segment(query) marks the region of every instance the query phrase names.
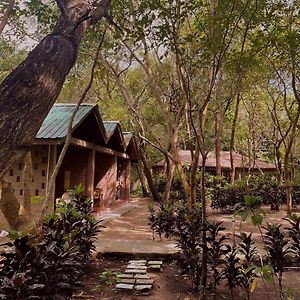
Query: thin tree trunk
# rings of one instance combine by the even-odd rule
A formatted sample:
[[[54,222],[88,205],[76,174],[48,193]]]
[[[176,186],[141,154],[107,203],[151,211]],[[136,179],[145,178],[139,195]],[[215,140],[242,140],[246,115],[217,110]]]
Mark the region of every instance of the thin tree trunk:
[[[142,164],[140,160],[139,160],[136,167],[139,179],[140,179],[142,191],[143,197],[145,198],[149,196],[146,185],[145,178],[145,177],[142,170],[142,165],[140,164]]]
[[[241,101],[240,93],[237,94],[237,100],[234,115],[231,132],[230,141],[230,156],[231,172],[231,176],[230,180],[231,184],[234,184],[235,180],[235,169],[233,157],[234,146],[235,138],[235,134],[238,117],[240,101]]]
[[[190,183],[191,192],[190,199],[191,204],[194,205],[196,201],[196,181],[198,166],[199,162],[200,150],[198,146],[198,144],[196,144],[195,152],[194,152],[192,164],[191,168]]]
[[[221,164],[221,143],[222,125],[222,116],[221,112],[218,111],[216,114],[215,121],[215,146],[216,164],[216,176],[220,176],[222,175]]]
[[[156,189],[154,181],[152,175],[151,170],[148,164],[145,154],[145,144],[144,146],[145,141],[142,140],[140,144],[139,151],[141,159],[144,169],[145,176],[147,180],[148,186],[151,193],[154,201],[159,202],[161,201],[160,197]]]
[[[1,35],[3,31],[9,20],[9,19],[13,12],[13,8],[15,3],[15,0],[9,0],[9,2],[6,10],[4,14],[0,23],[0,35]]]
[[[75,63],[80,42],[84,33],[89,26],[95,23],[105,15],[112,0],[103,0],[96,4],[90,2],[79,0],[62,1],[65,8],[61,9],[62,15],[52,33],[48,35],[39,43],[22,63],[10,73],[10,74],[0,85],[0,178],[2,178],[11,166],[25,155],[33,141],[37,132],[58,96],[68,73]]]
[[[206,202],[205,181],[205,168],[207,156],[207,153],[205,153],[201,152],[202,157],[201,172],[201,183],[200,181],[201,189],[201,197],[202,219],[202,246],[203,244],[202,251],[202,265],[201,282],[201,286],[203,290],[202,292],[204,297],[205,297],[205,290],[207,283],[207,242],[206,229],[207,223],[206,206]]]
[[[167,175],[167,180],[164,194],[163,199],[163,203],[165,204],[169,202],[172,186],[174,174],[175,169],[175,165],[174,162],[170,161],[169,164]],[[168,160],[170,159],[166,157],[166,160]]]

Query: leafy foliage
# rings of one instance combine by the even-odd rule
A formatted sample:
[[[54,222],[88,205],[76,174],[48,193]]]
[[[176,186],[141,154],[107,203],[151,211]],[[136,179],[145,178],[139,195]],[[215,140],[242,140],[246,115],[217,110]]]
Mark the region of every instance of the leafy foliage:
[[[247,195],[251,195],[261,200],[261,204],[256,202],[256,205],[270,205],[272,210],[278,210],[279,206],[286,203],[286,196],[284,187],[278,184],[278,182],[272,179],[267,176],[253,176],[248,184],[242,181],[234,185],[229,184],[221,185],[217,185],[211,192],[211,207],[225,212],[232,212],[236,204],[244,202],[244,197]],[[293,195],[294,205],[299,205],[300,198],[299,197],[300,185],[294,184],[292,188]]]
[[[56,213],[53,213],[44,220],[42,228],[42,232],[40,236],[33,236],[28,234],[22,237],[17,238],[11,246],[14,246],[14,252],[1,254],[4,258],[3,266],[0,271],[0,299],[69,299],[74,291],[80,284],[80,279],[84,272],[89,258],[94,247],[93,243],[100,228],[99,223],[91,215],[91,200],[84,197],[83,192],[78,189],[71,192],[73,200],[69,203],[61,202]]]
[[[218,223],[208,224],[207,229],[207,233],[208,263],[212,272],[213,279],[211,284],[211,288],[214,294],[217,287],[220,283],[224,276],[224,272],[220,268],[222,261],[223,256],[227,254],[229,250],[225,242],[227,239],[224,234],[219,237],[220,232],[224,231],[226,228],[222,226],[222,222],[216,222]]]
[[[288,236],[292,239],[291,245],[290,247],[290,251],[294,254],[297,261],[298,265],[300,265],[300,217],[294,214],[295,215],[291,215],[289,218],[285,218],[289,223],[291,227],[285,228],[287,231]]]

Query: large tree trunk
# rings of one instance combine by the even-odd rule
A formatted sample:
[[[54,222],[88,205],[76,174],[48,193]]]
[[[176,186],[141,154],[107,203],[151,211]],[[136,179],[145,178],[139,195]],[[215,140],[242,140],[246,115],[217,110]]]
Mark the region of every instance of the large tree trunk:
[[[23,202],[24,212],[28,217],[30,220],[31,216],[31,196],[32,198],[31,192],[31,188],[33,176],[32,164],[31,153],[29,152],[25,155],[24,160],[24,166],[22,175],[23,179],[24,194],[24,198]]]
[[[1,189],[0,187],[1,192],[0,199],[0,208],[8,223],[10,227],[16,230],[20,229],[22,227],[26,226],[29,222],[30,220],[28,216],[25,212],[23,205],[20,203],[16,197],[12,187],[11,183],[4,179],[1,179],[0,183],[1,185]]]
[[[24,158],[24,165],[22,175],[23,180],[24,184],[23,185],[24,191],[23,196],[24,198],[22,203],[19,202],[12,187],[11,183],[4,179],[1,180],[1,188],[0,203],[0,207],[10,227],[17,230],[28,225],[32,221],[31,210],[31,192],[32,176],[33,178],[32,172],[31,155],[29,151]]]
[[[65,6],[61,10],[64,14],[59,21],[53,32],[45,37],[34,49],[22,63],[15,69],[11,73],[0,85],[0,103],[1,107],[0,114],[0,178],[2,178],[12,164],[17,160],[24,156],[33,140],[42,123],[58,96],[68,73],[75,63],[77,56],[78,47],[84,32],[88,26],[97,21],[105,15],[110,4],[111,0],[103,0],[95,7],[91,2],[75,0],[71,1],[66,1],[61,3]],[[89,17],[89,20],[81,21]]]

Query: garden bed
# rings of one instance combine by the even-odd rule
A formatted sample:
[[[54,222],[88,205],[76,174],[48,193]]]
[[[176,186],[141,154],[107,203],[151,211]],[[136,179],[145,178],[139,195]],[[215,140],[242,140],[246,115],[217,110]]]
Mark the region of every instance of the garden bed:
[[[113,260],[103,259],[92,260],[89,272],[83,280],[83,286],[78,292],[74,299],[106,300],[127,300],[132,299],[167,300],[194,300],[199,299],[199,295],[193,291],[191,283],[187,278],[181,275],[181,271],[175,261],[164,263],[163,272],[155,273],[151,273],[151,277],[155,278],[154,287],[150,296],[132,295],[131,293],[119,292],[114,288],[114,283],[113,276],[106,276],[106,278],[100,278],[103,272],[110,273],[116,273],[124,271],[128,261],[120,259]],[[300,272],[296,271],[289,271],[284,273],[284,281],[285,291],[289,288],[295,293],[300,296]],[[255,300],[268,299],[268,296],[274,299],[274,287],[272,283],[266,283],[268,293],[266,292],[265,287],[262,281],[258,281],[256,289],[250,299]],[[218,288],[217,299],[230,299],[230,295],[228,287],[223,284]],[[234,299],[244,299],[246,295],[242,288],[236,288],[234,294]],[[215,298],[211,295],[208,295],[208,300]]]

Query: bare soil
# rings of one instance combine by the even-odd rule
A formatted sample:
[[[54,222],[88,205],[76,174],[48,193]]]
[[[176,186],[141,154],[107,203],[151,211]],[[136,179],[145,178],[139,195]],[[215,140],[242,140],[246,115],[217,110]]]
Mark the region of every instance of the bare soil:
[[[107,276],[105,281],[98,276],[103,272],[107,271],[120,272],[124,272],[127,262],[126,260],[113,260],[97,259],[93,260],[89,271],[83,280],[84,286],[78,291],[77,295],[82,295],[83,297],[77,297],[73,299],[98,300],[138,300],[142,299],[149,300],[195,300],[200,299],[199,294],[193,291],[191,282],[184,276],[181,275],[180,269],[175,262],[170,262],[164,263],[164,267],[162,272],[154,273],[149,274],[154,280],[154,286],[151,294],[147,296],[135,295],[131,293],[117,291],[115,288],[114,276]],[[300,299],[300,272],[296,271],[289,271],[284,274],[284,291],[292,290],[294,297],[290,299]],[[273,299],[279,299],[276,296],[273,282],[264,284],[262,280],[259,280],[255,291],[251,296],[251,300]],[[229,288],[223,283],[218,289],[216,299],[208,290],[207,295],[207,300],[218,299],[231,299]],[[245,289],[237,288],[233,290],[234,295],[234,299],[247,299]]]

